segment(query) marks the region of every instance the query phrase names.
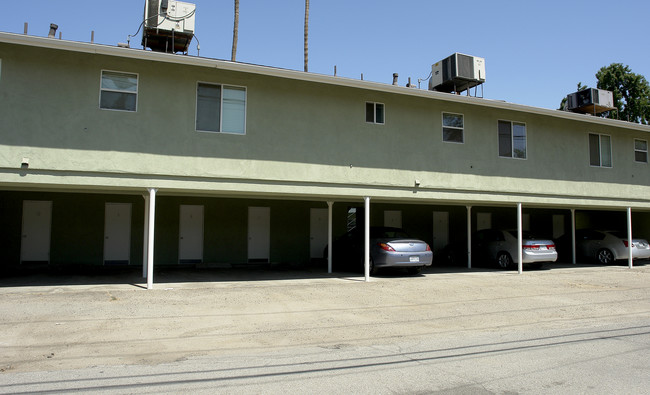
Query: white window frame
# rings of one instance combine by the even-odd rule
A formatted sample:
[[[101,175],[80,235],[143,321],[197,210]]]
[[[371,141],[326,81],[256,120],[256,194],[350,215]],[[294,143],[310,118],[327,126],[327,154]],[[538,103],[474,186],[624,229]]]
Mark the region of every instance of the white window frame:
[[[499,157],[502,158],[521,160],[528,160],[528,150],[527,146],[528,138],[528,130],[527,125],[525,122],[509,120],[505,119],[497,119],[497,151]],[[501,155],[500,150],[500,141],[499,122],[505,122],[510,123],[510,143],[511,145],[510,156]],[[523,125],[525,133],[525,147],[524,145],[525,152],[525,157],[515,157],[514,130],[514,124]]]
[[[247,87],[245,86],[226,84],[215,82],[197,81],[195,93],[195,116],[194,125],[195,131],[203,133],[214,133],[238,135],[246,135],[247,131],[247,110],[248,106]],[[220,87],[219,120],[219,131],[207,130],[202,130],[197,128],[198,114],[198,91],[199,85],[211,85]],[[224,88],[232,88],[244,91],[244,117],[243,132],[241,133],[227,131],[223,131],[223,118]]]
[[[386,107],[384,103],[368,101],[365,102],[364,113],[364,117],[367,123],[380,125],[384,125],[386,122]],[[373,114],[373,121],[368,121],[367,116],[367,108],[368,104],[372,104],[373,106],[374,113]],[[377,122],[377,105],[381,105],[383,109],[383,121],[381,122]]]
[[[99,104],[99,108],[102,110],[112,111],[133,112],[137,112],[138,108],[139,90],[139,73],[127,72],[123,71],[111,70],[102,69],[100,73],[100,77]],[[126,109],[122,109],[106,108],[102,107],[101,103],[102,93],[104,91],[108,92],[112,92],[130,94],[135,94],[135,110]],[[132,75],[136,77],[136,89],[135,91],[112,89],[102,88],[102,82],[104,73],[111,73],[128,75]]]
[[[601,168],[613,168],[613,161],[612,148],[613,142],[611,136],[606,134],[590,132],[588,134],[588,156],[590,167]],[[593,165],[591,162],[591,143],[590,136],[592,135],[598,136],[598,140],[599,144],[598,145],[599,165]],[[609,154],[610,164],[609,166],[603,165],[603,158],[602,141],[603,137],[607,137],[609,140]]]
[[[464,114],[458,113],[446,112],[442,112],[441,118],[442,128],[442,141],[446,143],[459,144],[464,144]],[[453,115],[457,115],[461,117],[463,126],[462,127],[448,126],[445,125],[445,114]],[[461,132],[461,141],[445,140],[445,129],[449,129],[458,130]]]
[[[634,145],[634,161],[637,163],[643,163],[647,164],[648,162],[648,141],[643,139],[637,139],[635,138],[633,143]],[[645,159],[646,160],[642,161],[637,160],[636,156],[637,152],[644,153],[645,153]],[[637,148],[636,143],[637,141],[645,143],[646,148],[645,150],[639,149]]]

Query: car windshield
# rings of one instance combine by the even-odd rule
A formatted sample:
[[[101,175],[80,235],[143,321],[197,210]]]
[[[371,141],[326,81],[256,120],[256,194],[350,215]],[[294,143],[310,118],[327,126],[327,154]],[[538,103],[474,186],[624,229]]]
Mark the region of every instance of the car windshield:
[[[628,237],[627,232],[615,231],[611,231],[607,233],[609,233],[621,239],[627,240]]]

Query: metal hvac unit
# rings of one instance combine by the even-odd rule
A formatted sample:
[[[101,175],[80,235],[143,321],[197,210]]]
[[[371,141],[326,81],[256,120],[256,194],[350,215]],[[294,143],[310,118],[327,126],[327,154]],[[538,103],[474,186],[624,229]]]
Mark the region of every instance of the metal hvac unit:
[[[191,41],[194,35],[196,6],[194,4],[171,0],[146,0],[145,4],[144,19],[144,27],[142,39],[142,45],[155,51],[172,53],[183,52],[187,52]]]
[[[565,110],[578,113],[593,114],[595,115],[616,109],[614,105],[613,94],[611,91],[593,88],[589,88],[567,95]]]
[[[432,65],[432,75],[429,84],[429,89],[444,92],[454,92],[459,93],[481,84],[485,82],[485,60],[483,58],[457,53],[454,54]]]

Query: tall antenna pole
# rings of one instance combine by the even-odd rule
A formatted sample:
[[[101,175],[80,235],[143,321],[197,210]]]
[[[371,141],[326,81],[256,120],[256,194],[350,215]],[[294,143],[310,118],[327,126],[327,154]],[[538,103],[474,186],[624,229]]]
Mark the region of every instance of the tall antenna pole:
[[[239,0],[234,0],[234,8],[235,6],[234,14],[234,18],[233,39],[232,48],[231,61],[236,61],[237,44],[238,38],[238,33],[239,11]]]
[[[304,33],[304,71],[308,73],[308,36],[309,14],[309,0],[305,0],[305,10]]]

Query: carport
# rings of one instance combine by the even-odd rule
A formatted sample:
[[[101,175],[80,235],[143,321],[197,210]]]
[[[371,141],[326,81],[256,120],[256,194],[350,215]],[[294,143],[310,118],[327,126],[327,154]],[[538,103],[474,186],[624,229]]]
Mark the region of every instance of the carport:
[[[356,226],[362,226],[365,232],[364,279],[369,282],[369,241],[368,232],[371,223],[378,223],[383,218],[385,224],[400,218],[397,224],[401,225],[402,207],[409,206],[404,212],[410,228],[416,223],[418,237],[435,244],[436,213],[453,212],[452,219],[466,224],[455,224],[454,238],[464,231],[467,238],[467,267],[472,269],[472,231],[491,224],[486,223],[485,214],[491,208],[497,208],[516,218],[515,224],[519,237],[519,254],[522,254],[521,235],[526,228],[527,219],[524,210],[544,210],[536,217],[568,213],[571,221],[562,221],[560,228],[572,235],[573,245],[572,263],[576,263],[575,240],[576,223],[603,227],[615,221],[615,227],[627,229],[628,239],[632,238],[633,219],[639,224],[647,223],[648,214],[641,209],[634,211],[632,207],[584,205],[574,207],[541,204],[532,200],[526,203],[506,203],[498,201],[468,201],[430,198],[422,199],[413,197],[398,199],[388,197],[320,196],[294,194],[289,196],[242,194],[196,194],[163,189],[147,187],[146,192],[138,196],[133,190],[123,191],[123,195],[108,195],[104,198],[101,191],[94,191],[95,210],[79,204],[73,197],[65,201],[66,210],[78,210],[81,216],[74,220],[77,231],[87,224],[97,229],[99,216],[104,214],[97,211],[104,208],[103,200],[113,202],[115,206],[128,203],[144,202],[133,207],[133,236],[130,242],[132,251],[142,250],[142,275],[147,281],[147,287],[152,289],[154,281],[154,255],[162,250],[162,254],[170,256],[168,244],[178,243],[175,235],[169,233],[171,226],[178,226],[178,219],[169,220],[156,214],[161,197],[168,213],[171,209],[178,214],[178,206],[192,206],[197,199],[229,199],[240,202],[239,206],[269,206],[264,202],[298,202],[303,212],[301,230],[295,231],[304,233],[300,242],[304,249],[313,249],[318,253],[328,246],[327,272],[332,274],[332,237],[345,229],[345,214],[349,207],[355,207],[363,212]],[[318,211],[320,243],[307,247],[312,237],[307,210],[312,208]],[[21,199],[37,200],[42,191],[15,191]],[[192,257],[178,257],[177,263],[193,263]],[[97,218],[90,222],[83,220],[94,211]],[[86,243],[95,244],[95,249],[103,247],[86,236]],[[7,206],[8,210],[20,209],[15,202]],[[293,219],[286,219],[277,229],[290,223]],[[50,190],[49,194],[66,193],[70,192]],[[628,266],[633,268],[633,260],[628,256]],[[647,232],[647,225],[642,225],[640,233]],[[161,232],[169,234],[161,238],[155,235]],[[20,225],[12,219],[13,229]],[[522,273],[523,268],[520,262],[517,272]],[[238,233],[245,235],[245,229],[240,229]],[[93,254],[102,254],[100,249]],[[602,217],[601,222],[593,219]],[[88,200],[81,195],[79,199]],[[418,194],[425,194],[418,190]]]

